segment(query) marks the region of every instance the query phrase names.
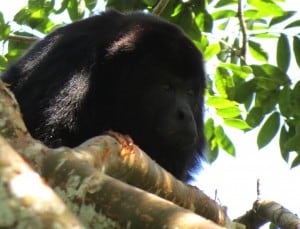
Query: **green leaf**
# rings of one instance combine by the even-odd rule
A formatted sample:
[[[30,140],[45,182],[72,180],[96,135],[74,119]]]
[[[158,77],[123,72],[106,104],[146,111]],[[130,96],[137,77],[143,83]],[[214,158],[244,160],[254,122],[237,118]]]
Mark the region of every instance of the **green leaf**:
[[[247,9],[249,10],[245,10],[244,13],[244,17],[247,18],[251,18],[252,20],[257,19],[259,19],[260,18],[259,11],[258,11],[254,9]]]
[[[278,37],[277,35],[266,32],[266,33],[251,34],[250,37],[258,38],[262,38],[267,39],[273,38],[277,39]]]
[[[282,89],[281,90],[279,96],[278,103],[281,114],[287,117],[293,116],[292,115],[291,97],[292,91],[289,86],[286,86]]]
[[[300,163],[300,155],[298,152],[298,154],[292,163],[291,168],[293,168],[299,165]]]
[[[214,123],[213,119],[209,118],[205,123],[204,128],[205,132],[205,136],[208,144],[208,153],[206,156],[207,161],[210,163],[211,163],[217,159],[219,150],[218,145],[215,136],[215,130]]]
[[[205,31],[198,28],[197,19],[195,19],[195,16],[191,11],[185,4],[178,4],[172,13],[171,17],[169,18],[171,22],[175,23],[176,24],[180,27],[194,40],[196,40],[200,38],[201,36],[201,31]],[[198,15],[196,16],[197,18],[198,16]]]
[[[233,100],[234,100],[240,103],[243,103],[250,98],[254,94],[256,87],[255,81],[254,80],[250,80],[250,81],[243,82],[238,85],[236,85],[235,90],[235,94]]]
[[[251,65],[255,78],[265,78],[258,82],[261,83],[262,88],[268,89],[272,89],[275,87],[271,86],[274,84],[276,84],[279,86],[283,85],[284,86],[290,83],[290,80],[287,74],[285,73],[277,67],[269,64],[265,64],[261,65]],[[272,81],[272,85],[262,85],[265,79],[269,79]],[[271,83],[269,80],[267,83]]]
[[[246,122],[253,128],[259,125],[263,119],[264,117],[264,113],[262,108],[260,107],[253,107],[248,114],[246,118]]]
[[[223,67],[220,67],[220,66],[216,68],[215,81],[215,85],[218,92],[221,97],[227,98],[231,96],[232,97],[233,92],[234,94],[234,90],[235,84],[234,86],[234,81],[233,77],[229,74],[228,70]]]
[[[85,0],[85,4],[87,8],[91,11],[92,10],[96,7],[97,3],[97,0]]]
[[[217,67],[216,70],[215,78],[215,82],[216,88],[219,94],[223,97],[227,98],[227,90],[226,92],[227,83],[228,79],[231,79],[231,77],[226,69],[225,69],[221,67]]]
[[[219,148],[216,142],[216,141],[215,137],[211,142],[208,142],[209,146],[208,150],[209,152],[205,155],[205,159],[210,163],[212,163],[217,159],[219,152]]]
[[[278,40],[277,47],[277,64],[280,69],[285,72],[287,72],[288,67],[289,67],[291,56],[289,42],[287,36],[283,34],[281,34]]]
[[[278,89],[274,90],[259,90],[256,92],[255,99],[255,106],[260,107],[263,109],[263,114],[267,114],[274,110],[276,107],[278,103],[278,99],[280,91],[279,87]]]
[[[9,24],[5,23],[4,18],[2,13],[0,11],[0,39],[3,40],[1,39],[6,39],[8,36],[11,30],[10,31],[10,27]]]
[[[300,150],[300,143],[299,145],[300,138],[300,134],[297,134],[292,137],[289,137],[283,146],[285,151],[285,152],[298,151]]]
[[[5,58],[5,57],[0,55],[0,73],[4,71],[7,67],[8,62],[7,64],[7,58]]]
[[[280,16],[284,15],[284,12],[281,7],[272,1],[270,0],[248,0],[247,3],[253,6],[259,11],[259,15],[260,17],[275,16]]]
[[[287,141],[291,138],[291,134],[287,131],[284,125],[281,128],[279,140],[279,144],[281,152],[281,154],[283,158],[287,163],[289,159],[289,151],[290,153],[289,149],[287,149],[286,145]]]
[[[284,15],[277,17],[273,17],[271,21],[270,22],[270,27],[279,23],[283,22],[287,20],[294,15],[295,15],[296,11],[286,11],[285,10]]]
[[[291,105],[293,114],[300,115],[300,81],[298,81],[291,92],[290,101],[289,101]]]
[[[275,81],[270,77],[264,77],[260,76],[260,77],[255,78],[255,82],[257,86],[257,88],[264,90],[269,90],[269,91],[277,89],[280,86],[279,82]]]
[[[68,3],[67,7],[68,13],[72,21],[78,20],[83,18],[85,9],[85,5],[84,0],[69,0]]]
[[[205,132],[205,136],[208,141],[214,137],[214,120],[212,118],[208,118],[210,119],[207,119],[204,126],[205,128],[204,127]]]
[[[218,2],[215,6],[216,8],[230,5],[235,4],[239,3],[238,2],[238,0],[222,0],[218,1]]]
[[[233,118],[239,116],[241,114],[241,110],[236,106],[235,107],[231,107],[219,109],[217,109],[216,114],[224,118]]]
[[[237,105],[239,104],[233,101],[231,101],[225,98],[214,96],[211,97],[208,97],[208,98],[206,102],[207,105],[217,108],[222,109],[220,108],[225,108],[232,107]]]
[[[244,79],[248,77],[252,72],[252,68],[246,65],[240,66],[236,64],[228,63],[221,63],[220,65],[223,67],[230,69],[234,74]]]
[[[263,62],[267,62],[268,58],[268,56],[267,52],[263,49],[259,43],[249,40],[248,44],[249,46],[249,50],[252,56],[256,59]]]
[[[231,118],[232,119],[224,119],[224,123],[228,126],[238,129],[242,130],[246,130],[251,129],[249,125],[244,120]]]
[[[221,11],[217,11],[213,13],[212,14],[212,18],[215,20],[227,18],[236,17],[237,13],[236,11],[232,10],[219,10]]]
[[[203,11],[199,12],[195,19],[195,21],[197,25],[198,30],[205,32],[211,32],[213,27],[213,20],[211,15],[205,10],[206,11]]]
[[[226,134],[225,133],[223,127],[219,126],[218,125],[215,129],[215,134],[218,146],[228,153],[229,154],[233,156],[235,156],[235,149],[233,144]]]
[[[300,38],[296,36],[295,36],[293,40],[293,49],[296,61],[299,68],[300,68]]]
[[[219,43],[215,43],[213,44],[212,44],[206,47],[206,48],[204,52],[204,57],[205,61],[206,61],[210,59],[216,55],[220,52],[220,47]]]
[[[270,141],[274,138],[278,131],[280,123],[280,116],[278,112],[273,112],[275,113],[272,113],[263,125],[258,134],[257,140],[257,144],[259,148],[260,149],[267,145]]]
[[[291,23],[286,26],[285,25],[285,29],[289,28],[298,27],[300,26],[300,20],[297,20]]]
[[[220,30],[225,30],[226,29],[228,25],[230,20],[228,19],[226,20],[222,23],[219,24],[217,28]]]

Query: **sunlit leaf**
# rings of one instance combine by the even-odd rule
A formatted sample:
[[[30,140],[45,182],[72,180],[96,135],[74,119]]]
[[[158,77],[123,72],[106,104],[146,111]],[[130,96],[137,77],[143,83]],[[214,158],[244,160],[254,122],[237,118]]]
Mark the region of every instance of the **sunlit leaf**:
[[[204,126],[205,134],[206,139],[209,140],[214,137],[214,120],[212,118],[208,118],[210,119],[207,119]]]
[[[225,67],[229,69],[236,75],[240,77],[245,79],[246,78],[252,73],[252,68],[250,67],[245,65],[241,66],[236,64],[226,63],[221,63],[221,66],[224,67]]]
[[[89,10],[93,10],[97,4],[97,0],[85,0],[85,4],[86,6]]]
[[[255,7],[259,12],[260,17],[273,16],[280,16],[284,15],[284,12],[281,7],[272,1],[270,0],[248,0],[247,3]]]
[[[233,118],[239,116],[241,114],[241,110],[236,106],[235,107],[231,107],[219,109],[217,109],[216,114],[224,118]]]
[[[266,32],[265,33],[251,34],[250,37],[259,38],[264,38],[268,39],[273,38],[278,38],[278,37],[277,35]]]
[[[280,123],[280,116],[278,112],[273,112],[275,113],[272,113],[263,125],[258,134],[257,140],[257,144],[259,148],[260,149],[267,145],[270,141],[274,138],[278,131]]]
[[[204,58],[206,61],[217,55],[220,51],[220,47],[219,43],[215,43],[210,45],[205,49],[204,56]]]
[[[7,58],[5,58],[5,57],[0,55],[0,72],[2,72],[6,69],[8,62]]]
[[[2,13],[0,11],[0,39],[4,39],[7,38],[11,30],[9,24],[5,23],[4,18]]]
[[[230,21],[230,19],[226,19],[226,20],[223,21],[225,22],[218,24],[218,27],[216,27],[220,30],[225,30],[227,27]]]
[[[237,12],[233,10],[219,10],[221,11],[217,11],[213,13],[212,14],[212,18],[215,20],[227,18],[234,17],[237,15]]]
[[[247,18],[255,19],[260,17],[259,12],[257,10],[253,9],[247,9],[249,10],[245,10],[244,13],[244,17]]]
[[[233,144],[226,134],[225,133],[223,127],[219,126],[218,125],[215,129],[215,133],[217,142],[219,147],[220,147],[229,154],[233,156],[235,156],[235,148]]]
[[[226,108],[238,105],[236,102],[228,100],[228,99],[220,97],[212,96],[214,97],[210,97],[206,100],[206,104],[213,107],[221,109],[219,108]]]
[[[218,146],[217,141],[215,137],[215,128],[213,119],[209,118],[205,123],[204,127],[205,135],[208,145],[208,151],[209,151],[206,156],[207,161],[210,163],[211,163],[217,159],[219,150]]]
[[[244,120],[231,118],[232,119],[224,119],[224,123],[228,126],[233,127],[237,129],[244,130],[251,129],[249,125]]]
[[[196,25],[197,25],[199,30],[205,32],[211,32],[213,27],[213,19],[211,15],[208,12],[204,11],[204,12],[202,11],[197,14],[196,18],[192,18],[195,19]]]
[[[219,0],[215,6],[216,8],[230,5],[235,4],[239,3],[238,2],[238,0],[220,0],[220,2]]]
[[[68,13],[72,21],[78,20],[83,18],[85,9],[85,5],[84,0],[69,0],[67,7],[68,11]]]
[[[270,26],[272,26],[279,23],[283,22],[287,20],[294,15],[295,15],[296,11],[286,11],[285,10],[284,15],[277,17],[273,17],[271,21],[270,22]]]
[[[263,49],[259,43],[249,40],[248,44],[249,46],[249,50],[252,56],[256,59],[260,61],[267,62],[268,58],[268,56],[267,52]]]
[[[226,97],[227,99],[227,94],[226,87],[227,79],[231,77],[226,69],[225,69],[221,67],[217,67],[215,77],[215,82],[216,88],[218,92],[222,97]]]

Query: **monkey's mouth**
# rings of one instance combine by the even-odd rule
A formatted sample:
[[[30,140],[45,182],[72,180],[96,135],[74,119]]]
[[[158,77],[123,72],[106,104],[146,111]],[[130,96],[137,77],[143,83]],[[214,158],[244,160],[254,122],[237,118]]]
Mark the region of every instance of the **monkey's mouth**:
[[[193,150],[198,141],[198,134],[193,131],[187,130],[182,130],[178,131],[174,130],[163,131],[162,129],[158,129],[158,134],[160,139],[160,143],[164,145],[168,148],[171,148],[175,150],[185,150],[183,151],[189,150]]]

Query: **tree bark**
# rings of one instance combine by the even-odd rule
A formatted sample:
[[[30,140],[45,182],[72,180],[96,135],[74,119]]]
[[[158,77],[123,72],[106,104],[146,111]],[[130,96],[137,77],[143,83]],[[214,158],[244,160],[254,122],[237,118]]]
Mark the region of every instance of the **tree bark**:
[[[226,216],[223,209],[197,189],[182,183],[162,169],[137,147],[133,144],[128,143],[127,139],[120,135],[116,139],[109,136],[96,137],[74,149],[63,147],[56,149],[50,149],[32,138],[26,129],[16,102],[11,92],[7,90],[4,84],[0,82],[0,118],[2,123],[0,130],[3,137],[3,147],[7,142],[16,151],[40,174],[44,175],[49,183],[63,199],[73,213],[77,214],[83,224],[89,227],[99,226],[103,227],[103,221],[111,228],[124,227],[124,219],[132,225],[136,222],[154,228],[158,225],[163,225],[171,228],[175,225],[186,225],[183,227],[202,228],[204,224],[211,228],[220,228],[216,225],[193,213],[164,200],[127,185],[103,174],[103,172],[132,184],[140,185],[150,191],[191,209],[208,215],[208,218],[212,219],[221,225],[224,225]],[[147,195],[150,195],[153,205],[141,205],[142,201],[133,204],[134,197],[138,197],[141,201]],[[124,209],[119,207],[124,203],[131,209],[126,216]],[[117,224],[113,221],[108,221],[107,217],[120,220],[121,224]],[[121,192],[114,187],[131,191]],[[124,197],[112,193],[126,193]],[[106,213],[106,217],[99,213],[100,211]],[[90,181],[92,177],[98,177],[98,179]],[[158,208],[159,205],[167,207]],[[147,217],[141,217],[141,213]],[[77,221],[79,228],[81,223]],[[92,185],[93,191],[89,190]],[[117,199],[117,202],[110,202]],[[186,190],[188,194],[183,194]],[[154,178],[158,174],[158,178]]]

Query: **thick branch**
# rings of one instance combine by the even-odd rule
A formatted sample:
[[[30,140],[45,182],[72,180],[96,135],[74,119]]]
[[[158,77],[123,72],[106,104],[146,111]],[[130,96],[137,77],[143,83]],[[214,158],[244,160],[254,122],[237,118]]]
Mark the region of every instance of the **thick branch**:
[[[101,212],[119,223],[122,228],[129,224],[131,228],[208,228],[217,229],[221,227],[201,217],[170,202],[137,188],[131,186],[108,176],[81,160],[79,155],[77,160],[73,158],[65,161],[63,157],[51,157],[51,161],[46,169],[51,170],[51,175],[48,174],[48,179],[60,194],[67,201],[73,203],[77,203],[81,205],[86,205],[90,212],[96,211],[93,209],[101,209]]]
[[[300,229],[300,220],[298,216],[292,213],[281,205],[273,201],[264,201],[258,200],[253,204],[253,209],[249,211],[244,215],[238,218],[236,221],[246,225],[247,229],[254,229],[258,228],[262,226],[267,222],[271,222],[283,229]]]
[[[49,166],[64,163],[67,159],[72,164],[88,164],[99,171],[101,171],[113,177],[152,193],[153,193],[173,202],[182,207],[192,210],[201,215],[221,225],[225,224],[226,215],[224,209],[198,189],[183,183],[177,180],[170,174],[161,168],[144,153],[139,148],[134,145],[130,146],[119,143],[116,139],[109,136],[101,136],[92,139],[74,149],[62,148],[55,150],[56,154],[50,154],[45,160],[44,170],[43,174],[48,177],[52,170]]]
[[[39,142],[32,139],[26,129],[22,120],[16,103],[11,93],[5,88],[3,83],[0,83],[0,90],[0,117],[3,122],[0,130],[2,134],[17,151],[41,174],[45,174],[52,182],[63,180],[64,176],[62,171],[54,176],[51,175],[51,167],[55,167],[59,165],[66,169],[68,162],[71,166],[70,172],[78,165],[84,167],[83,171],[90,175],[90,170],[104,171],[106,173],[142,188],[146,186],[146,190],[166,198],[189,209],[193,209],[218,223],[224,225],[226,216],[223,209],[197,189],[179,182],[153,162],[150,158],[134,145],[126,145],[126,140],[121,145],[119,142],[122,136],[117,140],[109,136],[104,136],[93,139],[72,150],[68,148],[49,149]],[[159,174],[157,177],[153,174]]]
[[[0,194],[1,198],[0,207],[0,228],[20,228],[24,227],[31,228],[44,228],[46,224],[48,228],[84,228],[73,214],[69,210],[65,204],[59,199],[52,189],[47,186],[37,173],[34,172],[27,164],[0,135]]]

